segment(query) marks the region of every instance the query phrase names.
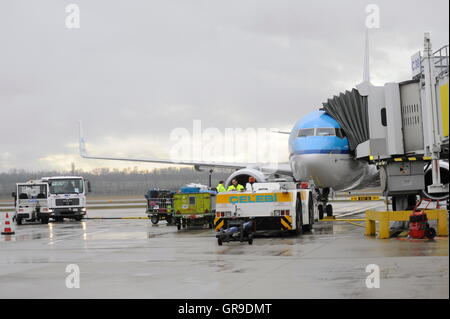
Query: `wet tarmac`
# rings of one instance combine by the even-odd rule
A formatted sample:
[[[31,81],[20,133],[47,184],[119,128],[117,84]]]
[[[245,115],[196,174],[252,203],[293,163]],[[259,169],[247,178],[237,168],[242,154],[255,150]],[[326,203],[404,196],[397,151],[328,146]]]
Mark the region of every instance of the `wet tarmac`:
[[[255,239],[253,245],[234,242],[218,246],[214,231],[204,228],[194,228],[180,231],[162,221],[156,226],[144,219],[89,219],[81,222],[67,221],[45,225],[30,224],[17,227],[15,236],[0,236],[0,298],[278,298],[449,298],[449,280],[448,238],[438,238],[432,241],[412,242],[395,239],[381,240],[364,236],[364,228],[344,222],[323,221],[315,224],[313,232],[297,236],[263,237]],[[88,217],[145,217],[142,209],[125,208],[109,210],[91,210]],[[334,203],[336,215],[359,211],[377,206],[382,210],[383,204],[379,202]],[[80,288],[66,288],[66,267],[70,264],[76,264],[80,270]],[[378,265],[380,270],[380,288],[367,288],[366,283],[367,276],[366,267],[371,264]]]

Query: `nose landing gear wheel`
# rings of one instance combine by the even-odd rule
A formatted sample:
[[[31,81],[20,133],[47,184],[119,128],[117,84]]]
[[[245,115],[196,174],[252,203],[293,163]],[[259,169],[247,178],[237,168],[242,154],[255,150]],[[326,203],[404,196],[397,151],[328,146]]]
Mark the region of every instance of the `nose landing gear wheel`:
[[[318,205],[319,219],[319,220],[323,219],[324,215],[324,211],[323,206],[324,205],[320,204]]]
[[[328,217],[334,216],[333,215],[333,208],[331,204],[327,204],[325,210]]]

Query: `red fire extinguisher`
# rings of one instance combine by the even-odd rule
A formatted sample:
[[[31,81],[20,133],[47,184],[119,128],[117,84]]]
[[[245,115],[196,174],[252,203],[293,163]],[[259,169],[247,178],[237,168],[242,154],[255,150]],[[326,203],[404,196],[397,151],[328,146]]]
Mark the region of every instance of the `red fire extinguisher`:
[[[421,210],[417,210],[417,207],[421,205],[422,199],[416,206],[410,216],[409,221],[409,234],[410,238],[416,239],[420,239],[427,238],[431,240],[437,235],[435,229],[430,227],[428,221],[425,211],[432,200],[428,200],[428,203],[425,208]]]

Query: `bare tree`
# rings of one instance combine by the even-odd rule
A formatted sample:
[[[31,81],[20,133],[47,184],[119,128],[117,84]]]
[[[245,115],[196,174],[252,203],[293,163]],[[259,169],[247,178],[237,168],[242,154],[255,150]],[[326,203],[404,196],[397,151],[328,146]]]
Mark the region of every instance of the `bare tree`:
[[[33,179],[37,179],[44,176],[55,176],[72,174],[82,176],[91,182],[92,190],[92,194],[97,195],[143,195],[150,188],[159,188],[177,190],[181,187],[189,183],[198,183],[208,185],[208,171],[199,172],[191,168],[168,168],[149,170],[139,170],[138,167],[131,167],[123,169],[96,168],[91,171],[76,170],[75,166],[71,166],[71,170],[66,172],[60,171],[43,171],[33,172],[17,169],[13,169],[5,173],[0,173],[0,197],[4,198],[10,196],[15,189],[15,183],[27,181]],[[226,179],[232,171],[230,170],[215,170],[212,176],[212,183],[214,187],[219,180]]]

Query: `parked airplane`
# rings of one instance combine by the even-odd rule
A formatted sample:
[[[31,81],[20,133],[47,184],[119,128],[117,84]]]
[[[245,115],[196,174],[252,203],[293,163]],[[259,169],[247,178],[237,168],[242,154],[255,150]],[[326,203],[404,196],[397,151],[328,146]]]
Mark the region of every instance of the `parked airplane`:
[[[183,165],[193,165],[198,171],[202,168],[229,168],[237,170],[228,177],[226,182],[227,186],[234,178],[244,185],[252,175],[258,182],[264,182],[271,178],[278,177],[282,175],[292,177],[297,181],[303,181],[312,182],[318,190],[320,202],[319,210],[324,211],[330,216],[332,215],[332,207],[328,202],[330,188],[337,191],[354,189],[367,187],[376,184],[379,178],[378,171],[374,165],[370,165],[366,162],[354,159],[350,153],[348,140],[338,122],[323,111],[316,111],[307,115],[298,121],[290,132],[289,141],[289,163],[280,163],[275,173],[271,167],[254,163],[224,163],[189,161],[178,161],[155,159],[127,158],[96,156],[91,156],[87,154],[80,124],[80,154],[83,158],[94,159],[131,161]]]
[[[272,178],[276,178],[282,175],[290,177],[297,181],[313,182],[318,191],[318,199],[321,203],[318,210],[332,216],[332,207],[328,202],[330,189],[338,191],[359,189],[379,185],[380,175],[376,166],[368,163],[367,161],[355,159],[349,148],[349,141],[339,123],[332,117],[324,111],[316,111],[307,115],[298,121],[290,132],[278,132],[289,134],[289,162],[279,164],[274,172],[272,165],[263,165],[256,163],[227,163],[184,161],[177,161],[154,159],[146,159],[88,156],[86,151],[80,123],[80,155],[85,158],[94,159],[131,161],[183,165],[193,165],[198,171],[202,168],[230,168],[235,170],[226,181],[227,186],[235,178],[242,184],[246,183],[251,175],[259,182],[264,182]],[[366,34],[366,45],[362,84],[366,85],[370,84],[368,33],[368,28]],[[441,161],[442,182],[448,185],[448,176],[449,166],[448,161]],[[448,200],[448,193],[430,194],[423,190],[422,196],[438,200]],[[425,168],[425,188],[432,183],[431,174],[431,168],[428,164]],[[416,195],[412,195],[414,200]]]

